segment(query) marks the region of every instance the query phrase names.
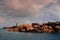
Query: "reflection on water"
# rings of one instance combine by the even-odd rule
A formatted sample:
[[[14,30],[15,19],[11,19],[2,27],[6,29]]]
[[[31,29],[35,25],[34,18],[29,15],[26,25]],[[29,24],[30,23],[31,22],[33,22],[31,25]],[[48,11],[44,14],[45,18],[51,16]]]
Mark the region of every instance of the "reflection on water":
[[[60,40],[60,33],[29,33],[17,32],[9,32],[5,30],[1,29],[0,30],[0,40]]]

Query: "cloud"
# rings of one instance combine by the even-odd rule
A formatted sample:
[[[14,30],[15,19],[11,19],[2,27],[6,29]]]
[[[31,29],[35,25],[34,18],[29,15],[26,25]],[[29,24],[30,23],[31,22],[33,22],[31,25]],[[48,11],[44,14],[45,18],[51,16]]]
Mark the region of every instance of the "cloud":
[[[60,20],[60,0],[4,0],[5,4],[4,2],[4,5],[0,5],[1,6],[0,9],[0,16],[6,17],[4,18],[7,19],[5,18],[9,19],[5,21],[9,22],[14,22],[12,23],[16,22],[25,23],[34,22],[32,21],[36,22],[40,22],[49,21],[53,21]]]
[[[0,23],[4,23],[5,22],[5,18],[0,16]]]
[[[7,16],[18,17],[22,17],[20,16],[24,17],[28,17],[29,16],[30,17],[34,15],[38,15],[37,14],[41,15],[43,13],[39,13],[40,10],[44,8],[44,7],[50,3],[55,3],[57,1],[55,0],[5,0],[5,4],[6,8],[4,11],[6,12],[3,12],[7,14]]]
[[[25,23],[32,23],[28,20],[26,20]]]
[[[40,8],[42,8],[48,4],[51,3],[56,3],[58,1],[54,0],[5,0],[5,5],[11,9],[13,9],[18,11],[19,10],[25,11],[26,10],[30,12],[33,11],[34,12],[40,10]]]

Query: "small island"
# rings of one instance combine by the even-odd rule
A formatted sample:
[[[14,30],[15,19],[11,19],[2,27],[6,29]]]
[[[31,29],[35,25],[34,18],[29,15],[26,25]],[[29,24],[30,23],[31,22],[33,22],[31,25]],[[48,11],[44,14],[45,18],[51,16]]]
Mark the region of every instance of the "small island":
[[[10,32],[30,32],[43,33],[43,32],[54,33],[55,32],[60,33],[60,22],[58,21],[54,22],[49,22],[40,24],[38,23],[27,24],[23,24],[17,25],[16,23],[16,26],[7,27],[3,27],[3,29],[5,29],[9,31]]]

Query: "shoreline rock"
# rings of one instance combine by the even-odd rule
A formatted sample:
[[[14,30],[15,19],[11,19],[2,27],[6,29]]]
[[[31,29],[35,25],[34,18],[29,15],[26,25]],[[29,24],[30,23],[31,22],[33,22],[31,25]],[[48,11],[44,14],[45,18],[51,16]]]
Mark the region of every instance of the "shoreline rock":
[[[35,32],[40,33],[45,32],[52,33],[56,32],[60,33],[60,22],[49,22],[47,23],[42,23],[42,25],[41,25],[38,23],[26,24],[22,24],[10,27],[3,27],[3,29],[6,29],[10,32]]]

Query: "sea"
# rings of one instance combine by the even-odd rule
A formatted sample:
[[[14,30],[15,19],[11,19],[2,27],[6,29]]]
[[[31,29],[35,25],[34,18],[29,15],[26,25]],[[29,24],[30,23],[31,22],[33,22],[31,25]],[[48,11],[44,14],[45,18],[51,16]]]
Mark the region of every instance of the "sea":
[[[0,40],[60,40],[60,33],[30,33],[18,32],[8,32],[8,31],[4,29],[0,29]]]

